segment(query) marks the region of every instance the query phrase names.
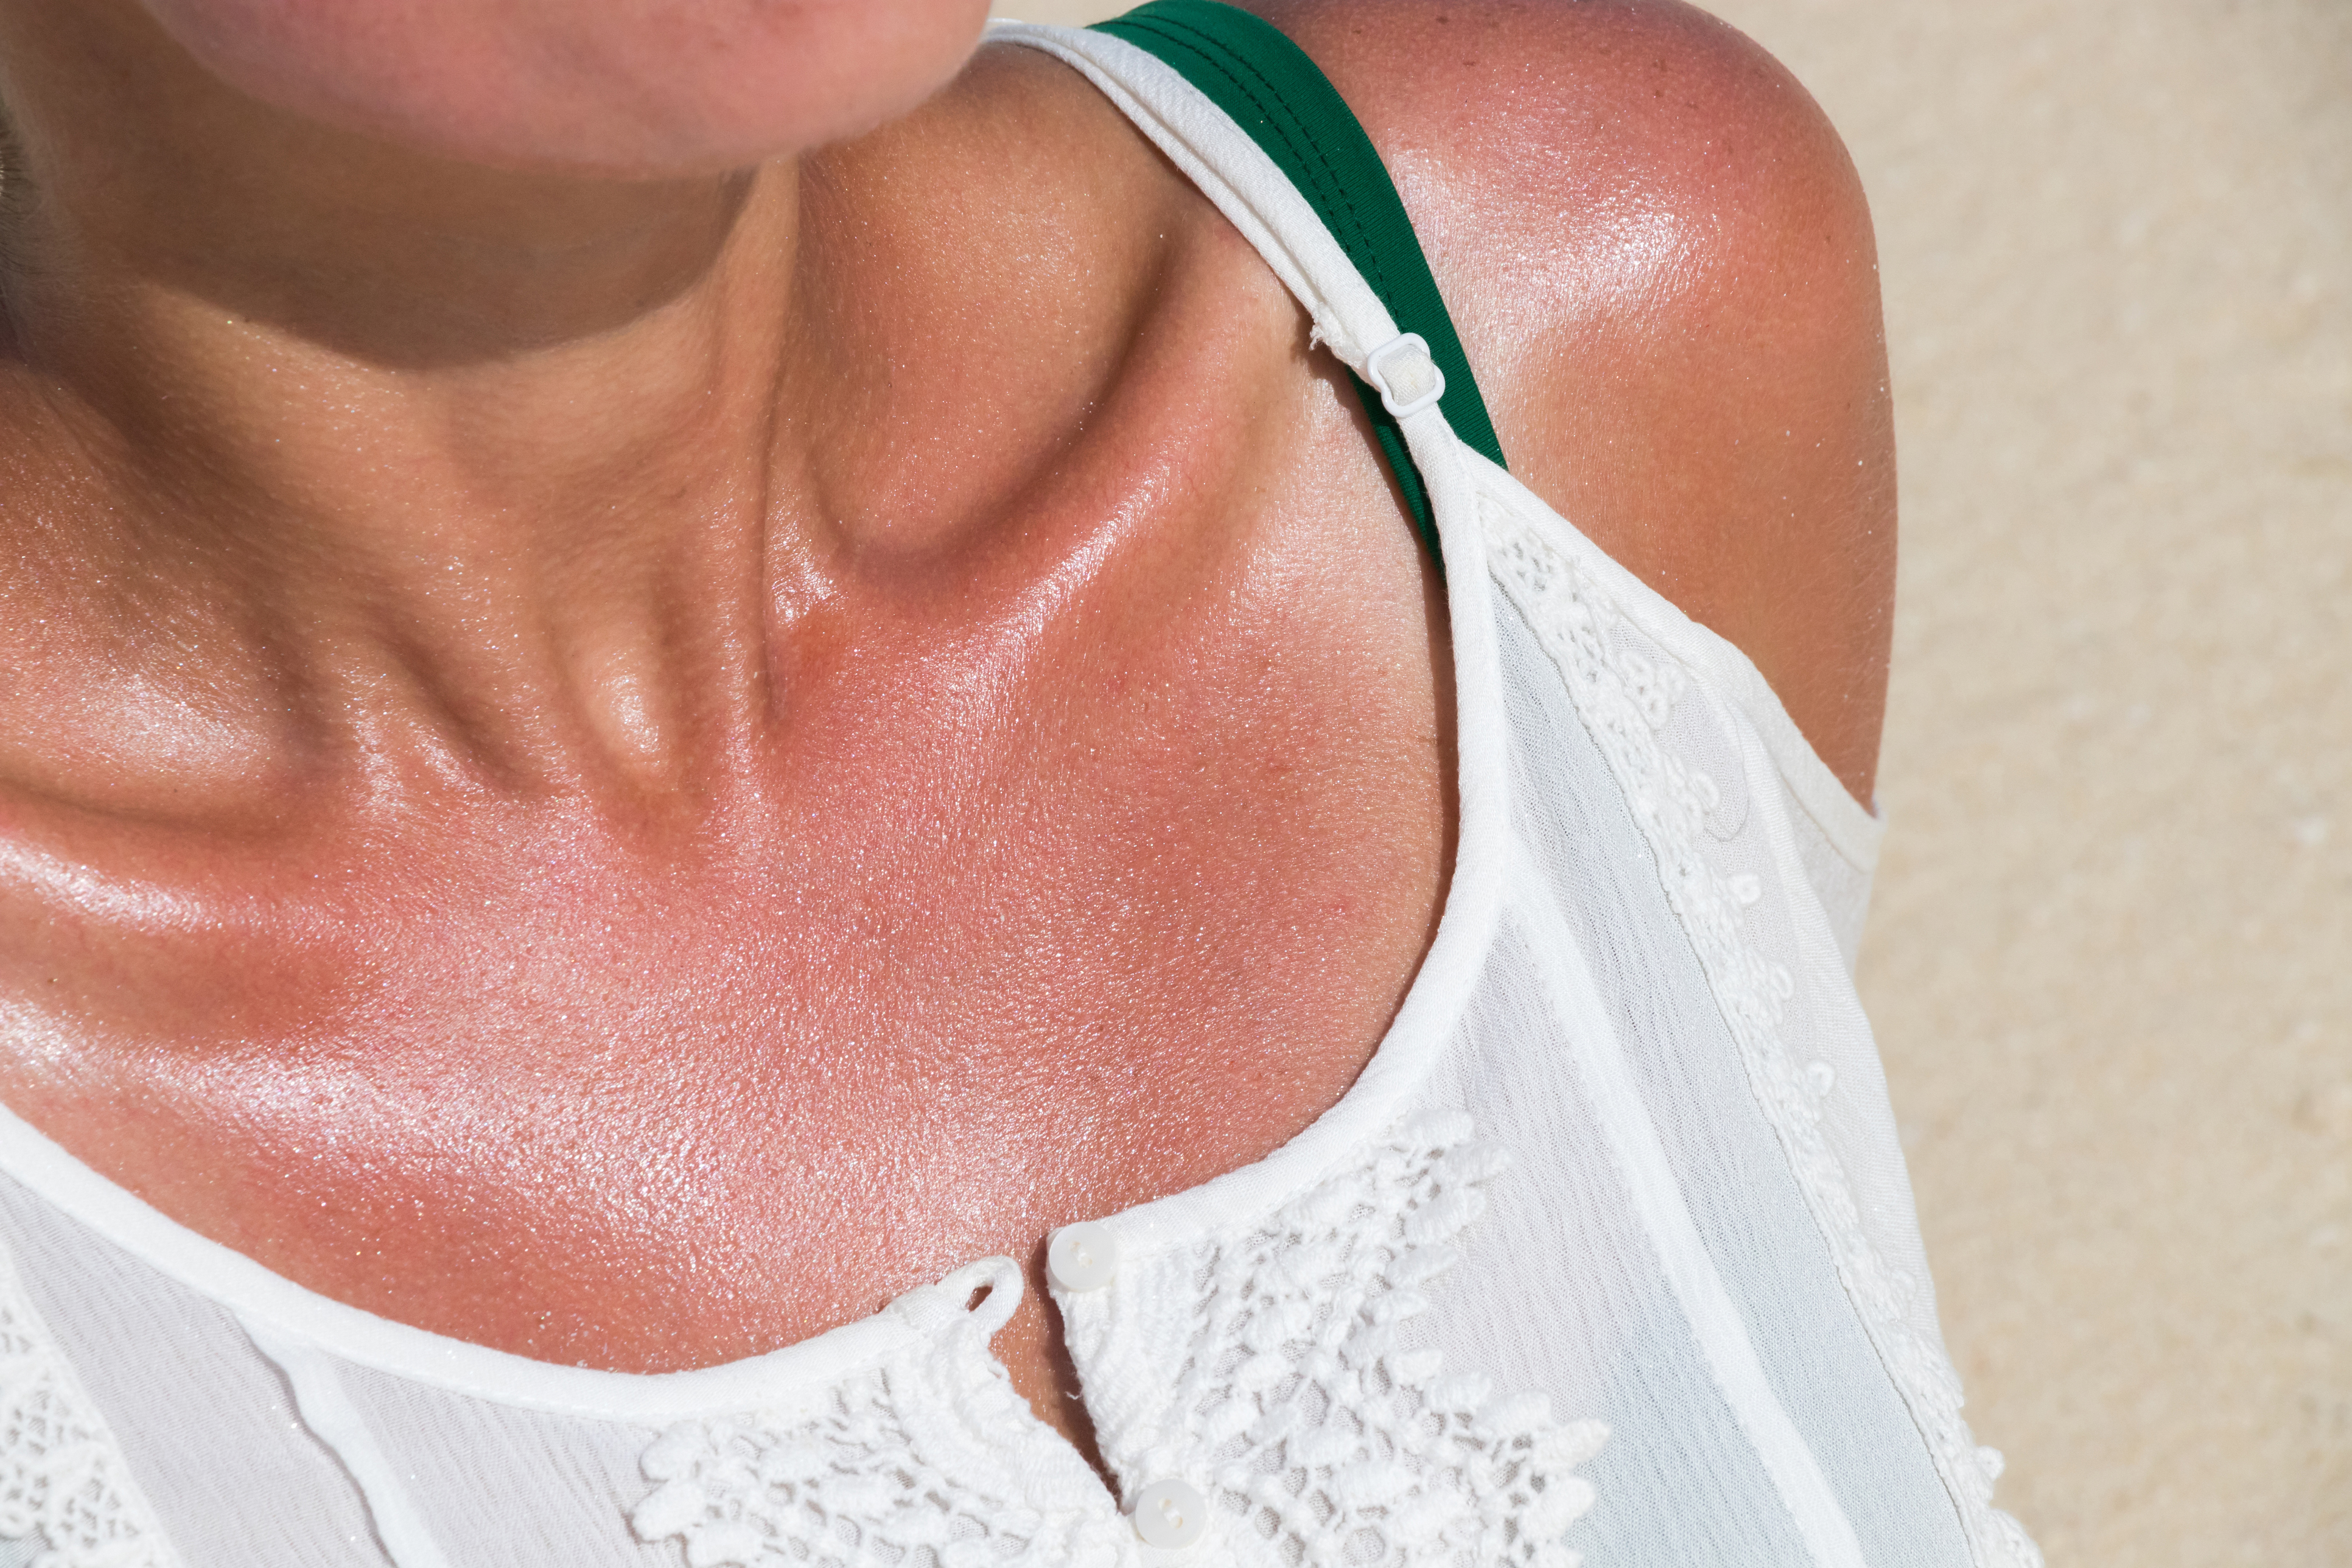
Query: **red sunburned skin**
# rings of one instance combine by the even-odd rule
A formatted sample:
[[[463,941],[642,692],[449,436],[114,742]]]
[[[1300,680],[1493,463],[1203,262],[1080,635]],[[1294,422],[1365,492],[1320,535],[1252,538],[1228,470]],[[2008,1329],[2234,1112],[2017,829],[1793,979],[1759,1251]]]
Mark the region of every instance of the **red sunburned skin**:
[[[1259,254],[1087,81],[1042,54],[988,48],[913,114],[802,158],[789,151],[918,95],[979,30],[979,1],[586,5],[455,0],[0,0],[0,93],[16,134],[0,398],[0,1100],[115,1184],[304,1287],[412,1326],[539,1359],[648,1373],[711,1365],[801,1341],[982,1256],[1039,1262],[1050,1229],[1191,1187],[1266,1155],[1336,1102],[1381,1039],[1427,944],[1451,866],[1445,608],[1344,379]],[[1894,468],[1868,215],[1845,155],[1800,87],[1727,27],[1665,0],[1437,8],[1422,0],[1252,0],[1321,63],[1391,161],[1520,480],[1687,614],[1743,648],[1856,797],[1868,797],[1892,600]],[[992,1343],[1040,1415],[1082,1432],[1034,1290]]]

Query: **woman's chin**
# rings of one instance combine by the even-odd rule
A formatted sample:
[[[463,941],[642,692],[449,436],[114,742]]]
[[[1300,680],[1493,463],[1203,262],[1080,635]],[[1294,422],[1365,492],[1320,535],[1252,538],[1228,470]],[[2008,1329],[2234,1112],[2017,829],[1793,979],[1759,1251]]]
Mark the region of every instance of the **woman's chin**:
[[[662,177],[720,172],[853,136],[910,110],[951,79],[976,44],[987,0],[653,0],[600,5],[528,0],[141,0],[164,30],[209,72],[247,95],[310,120],[446,158],[506,168],[629,177]]]

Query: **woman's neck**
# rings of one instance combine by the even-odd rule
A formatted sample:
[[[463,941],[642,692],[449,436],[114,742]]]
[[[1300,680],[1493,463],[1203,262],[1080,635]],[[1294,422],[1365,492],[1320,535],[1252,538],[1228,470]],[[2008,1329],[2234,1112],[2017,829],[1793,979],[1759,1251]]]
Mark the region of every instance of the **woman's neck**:
[[[294,121],[204,76],[130,5],[7,15],[19,34],[0,39],[31,185],[7,286],[18,386],[5,405],[23,487],[12,513],[42,519],[43,548],[18,552],[60,576],[189,618],[196,659],[251,664],[257,638],[330,705],[400,671],[499,752],[539,751],[551,715],[570,709],[617,759],[657,773],[678,742],[669,694],[709,684],[662,668],[684,624],[757,634],[762,561],[817,548],[777,486],[795,422],[776,416],[794,356],[799,176],[789,159],[748,174],[631,183],[509,173],[438,161]]]
[[[447,163],[288,119],[204,76],[122,0],[79,6],[0,0],[0,93],[18,114],[34,194],[8,285],[17,357],[0,386],[0,550],[21,564],[0,582],[0,662],[28,670],[0,724],[1,777],[47,795],[178,811],[215,777],[242,809],[276,809],[257,776],[317,781],[323,763],[366,761],[366,787],[482,778],[529,787],[588,780],[689,795],[779,709],[806,609],[854,577],[937,621],[982,613],[964,576],[939,571],[982,541],[997,598],[1078,574],[1118,495],[1053,529],[999,524],[1139,372],[1197,381],[1135,346],[1170,258],[1215,228],[1083,82],[1024,52],[984,58],[918,114],[845,147],[730,176],[646,183],[544,176]],[[86,712],[85,769],[64,726],[12,714]],[[5,625],[38,620],[38,647],[11,645]],[[1074,174],[1073,146],[1101,166]]]

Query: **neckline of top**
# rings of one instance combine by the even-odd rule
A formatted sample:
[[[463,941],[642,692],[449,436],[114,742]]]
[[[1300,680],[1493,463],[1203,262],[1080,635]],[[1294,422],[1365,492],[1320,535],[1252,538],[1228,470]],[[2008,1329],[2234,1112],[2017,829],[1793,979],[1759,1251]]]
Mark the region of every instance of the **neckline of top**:
[[[969,1313],[968,1300],[982,1284],[992,1288],[977,1323],[990,1332],[1020,1297],[1020,1271],[1008,1258],[983,1259],[901,1296],[879,1312],[761,1355],[677,1373],[627,1373],[547,1363],[391,1321],[312,1290],[180,1224],[95,1172],[0,1105],[0,1170],[91,1231],[245,1322],[389,1375],[510,1406],[646,1425],[793,1401],[925,1343]],[[1092,1222],[1114,1234],[1121,1258],[1139,1260],[1223,1232],[1269,1213],[1342,1165],[1402,1116],[1459,1019],[1485,963],[1500,908],[1507,835],[1502,700],[1493,595],[1472,494],[1479,474],[1508,483],[1498,468],[1460,442],[1433,407],[1408,425],[1416,458],[1446,465],[1431,478],[1432,506],[1445,558],[1449,637],[1455,679],[1455,852],[1438,926],[1398,1012],[1364,1069],[1338,1102],[1273,1154],[1186,1190]],[[1218,111],[1186,124],[1188,151],[1249,186],[1225,209],[1310,311],[1342,359],[1361,359],[1363,349],[1330,329],[1363,322],[1391,336],[1394,327],[1328,231],[1240,128]],[[1107,79],[1108,64],[1132,68],[1160,109],[1195,90],[1133,46],[1089,39],[1083,66],[1106,91],[1130,80]],[[999,28],[996,34],[1050,47],[1076,37],[1070,29]],[[1114,100],[1133,116],[1135,100],[1113,90]]]
[[[509,1406],[644,1425],[774,1405],[822,1389],[922,1344],[968,1315],[991,1334],[1021,1297],[1022,1272],[1009,1258],[982,1258],[898,1297],[879,1311],[771,1352],[710,1367],[665,1373],[622,1373],[549,1363],[398,1322],[320,1293],[176,1221],[77,1159],[5,1106],[0,1104],[0,1171],[95,1235],[240,1320],[374,1371]],[[1399,1009],[1369,1062],[1337,1103],[1273,1153],[1193,1187],[1090,1222],[1116,1233],[1122,1258],[1141,1259],[1256,1218],[1321,1179],[1387,1128],[1424,1078],[1470,996],[1497,921],[1504,843],[1500,690],[1485,549],[1475,519],[1439,512],[1439,529],[1455,570],[1448,574],[1449,627],[1456,677],[1456,790],[1460,816],[1454,863],[1437,929]],[[982,1286],[991,1295],[977,1310],[967,1303]]]

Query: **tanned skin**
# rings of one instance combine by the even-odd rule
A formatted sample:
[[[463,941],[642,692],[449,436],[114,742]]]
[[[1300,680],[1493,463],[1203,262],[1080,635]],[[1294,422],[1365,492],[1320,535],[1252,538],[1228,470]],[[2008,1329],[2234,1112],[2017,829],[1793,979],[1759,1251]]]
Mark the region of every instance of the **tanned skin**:
[[[995,1347],[1043,1418],[1087,1441],[1036,1268],[1048,1229],[1185,1188],[1266,1155],[1339,1100],[1384,1033],[1440,917],[1454,840],[1444,605],[1342,377],[1238,235],[1078,77],[1038,54],[987,47],[932,92],[979,25],[973,4],[907,5],[903,37],[826,36],[880,85],[772,125],[755,92],[705,126],[650,72],[618,131],[583,130],[564,80],[499,120],[461,79],[423,105],[349,75],[367,39],[247,38],[195,1],[0,0],[0,84],[21,137],[0,413],[0,1100],[163,1213],[313,1289],[405,1323],[543,1360],[643,1373],[712,1365],[803,1340],[990,1253],[1024,1259],[1034,1288]],[[1347,94],[1398,178],[1517,474],[1624,564],[1748,653],[1848,789],[1869,799],[1883,698],[1894,558],[1893,460],[1872,239],[1842,147],[1793,79],[1735,32],[1670,0],[1263,0]]]

